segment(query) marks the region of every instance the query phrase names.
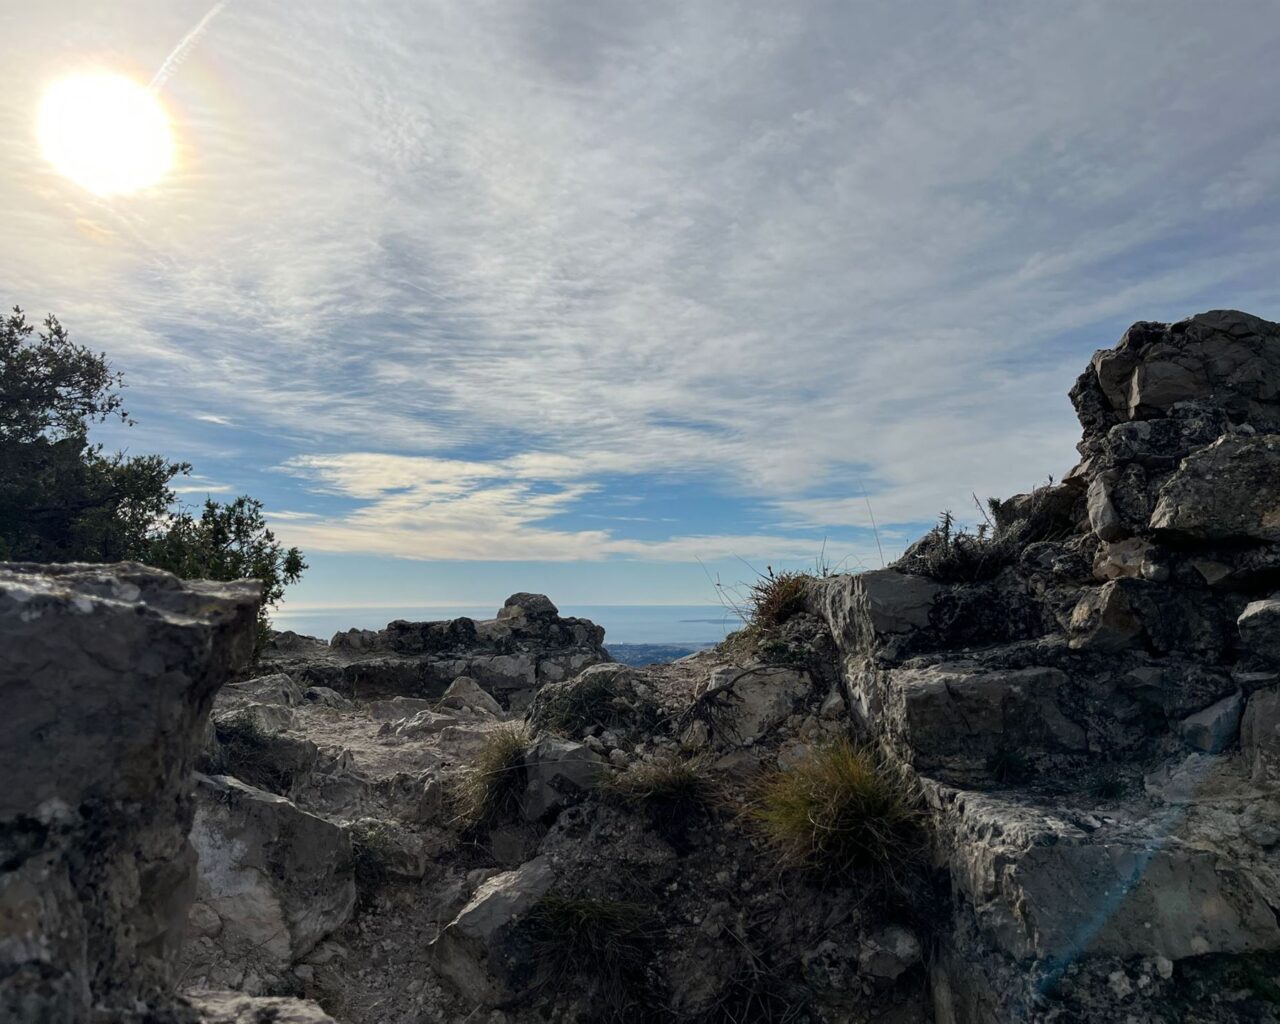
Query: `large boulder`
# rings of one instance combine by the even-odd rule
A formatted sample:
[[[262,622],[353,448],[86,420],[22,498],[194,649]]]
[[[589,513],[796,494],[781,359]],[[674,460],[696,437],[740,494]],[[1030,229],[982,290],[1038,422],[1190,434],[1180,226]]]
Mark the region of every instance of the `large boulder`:
[[[466,1000],[486,1008],[507,1004],[524,991],[533,979],[528,950],[523,948],[518,927],[521,921],[550,890],[555,882],[555,874],[547,857],[536,857],[515,870],[500,874],[485,881],[432,945],[435,969],[451,983]]]
[[[1079,956],[1163,957],[1173,961],[1215,953],[1243,953],[1280,947],[1280,888],[1222,850],[1168,836],[1163,814],[1138,823],[1114,821],[1106,825],[1084,816],[1065,815],[994,795],[941,793],[944,802],[938,819],[954,882],[991,945],[1015,959],[1063,962]]]
[[[243,977],[252,973],[265,982],[299,960],[350,917],[356,901],[351,842],[343,828],[297,808],[291,801],[225,776],[200,776],[197,788],[197,808],[191,838],[199,859],[199,880],[190,921],[194,942],[188,953],[190,983],[209,985],[243,984]]]
[[[1268,599],[1255,601],[1248,604],[1237,620],[1242,651],[1247,658],[1269,669],[1280,669],[1280,596],[1274,595]]]
[[[1280,542],[1280,433],[1256,436],[1225,435],[1214,443],[1189,455],[1161,488],[1149,523],[1152,529],[1184,540]]]
[[[0,792],[0,1017],[7,1021],[70,1024],[88,1019],[90,1006],[128,1008],[167,997],[195,879],[195,856],[187,838],[193,812],[191,766],[202,744],[214,692],[251,654],[260,592],[257,582],[184,582],[166,573],[125,562],[117,565],[0,565],[0,767],[6,784]]]
[[[1147,419],[1170,413],[1180,403],[1195,401],[1224,409],[1237,420],[1250,422],[1260,430],[1280,430],[1280,326],[1235,310],[1215,310],[1172,324],[1140,322],[1130,328],[1115,348],[1099,351],[1071,395],[1088,433],[1123,420]],[[1102,401],[1091,400],[1095,388]]]
[[[1250,696],[1241,723],[1241,741],[1243,753],[1255,781],[1262,782],[1280,783],[1280,689],[1270,688],[1256,691]]]

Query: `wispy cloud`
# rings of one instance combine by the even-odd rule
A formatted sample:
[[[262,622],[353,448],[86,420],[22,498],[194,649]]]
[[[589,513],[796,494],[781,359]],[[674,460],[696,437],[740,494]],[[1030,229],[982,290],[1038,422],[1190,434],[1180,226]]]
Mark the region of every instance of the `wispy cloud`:
[[[564,475],[532,472],[527,458],[478,463],[432,458],[350,453],[332,456],[299,456],[282,467],[306,480],[315,489],[357,500],[350,511],[321,518],[294,513],[272,516],[283,539],[312,551],[368,553],[421,560],[514,561],[589,561],[616,558],[681,561],[745,558],[809,559],[814,556],[819,544],[813,537],[781,534],[696,534],[644,540],[624,537],[609,529],[582,530],[547,527],[546,522],[577,507],[594,489],[576,480],[578,467],[570,463],[560,467]],[[862,540],[841,539],[831,546],[859,564],[869,546]],[[644,517],[616,517],[623,521],[635,521]]]
[[[26,140],[37,87],[92,47],[156,64],[205,9],[140,0],[108,11],[81,2],[0,15],[5,38],[23,39],[0,110],[0,209],[0,257],[13,298],[59,310],[82,338],[113,352],[137,389],[159,390],[209,424],[252,425],[262,436],[244,459],[289,467],[279,505],[315,510],[283,527],[312,548],[446,558],[688,558],[713,548],[764,557],[813,545],[803,531],[866,528],[865,488],[885,535],[981,496],[1019,491],[1067,468],[1076,429],[1063,392],[1092,349],[1112,342],[1119,323],[1230,303],[1275,315],[1280,168],[1276,17],[1270,0],[955,4],[517,2],[259,3],[227,7],[166,87],[184,138],[182,171],[150,197],[107,204],[52,181]],[[624,478],[640,493],[656,479],[696,479],[776,512],[777,528],[728,520],[720,534],[656,538],[621,520],[602,530],[565,527],[569,511],[606,515],[603,481]]]

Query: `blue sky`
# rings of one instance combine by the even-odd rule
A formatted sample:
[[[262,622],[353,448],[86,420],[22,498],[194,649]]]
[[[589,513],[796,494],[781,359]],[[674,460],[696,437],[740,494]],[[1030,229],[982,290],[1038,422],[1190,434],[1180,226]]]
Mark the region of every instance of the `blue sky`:
[[[49,83],[91,65],[149,77],[210,6],[182,1],[53,2],[0,12],[11,61],[0,107],[0,291],[32,312],[56,311],[78,339],[105,350],[126,374],[137,427],[102,439],[195,462],[188,499],[248,492],[264,499],[279,536],[306,549],[313,570],[289,599],[296,605],[492,603],[517,589],[545,590],[562,603],[714,602],[705,569],[731,583],[753,566],[810,564],[820,551],[849,566],[880,564],[867,503],[891,558],[943,508],[968,511],[971,493],[1009,495],[1069,469],[1077,430],[1065,393],[1093,350],[1113,343],[1128,323],[1229,306],[1279,318],[1280,10],[1272,0],[1083,2],[675,2],[232,0],[212,20],[163,88],[180,144],[178,166],[151,190],[102,200],[53,174],[34,141],[34,114]]]

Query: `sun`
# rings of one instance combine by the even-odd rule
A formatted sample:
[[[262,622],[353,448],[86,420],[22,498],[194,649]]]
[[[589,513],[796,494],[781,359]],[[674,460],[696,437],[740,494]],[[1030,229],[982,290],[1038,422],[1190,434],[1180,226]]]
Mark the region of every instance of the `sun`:
[[[97,195],[133,193],[156,183],[173,164],[173,139],[166,111],[152,91],[120,73],[95,71],[73,75],[55,82],[45,93],[38,119],[38,134],[42,152],[58,173]]]

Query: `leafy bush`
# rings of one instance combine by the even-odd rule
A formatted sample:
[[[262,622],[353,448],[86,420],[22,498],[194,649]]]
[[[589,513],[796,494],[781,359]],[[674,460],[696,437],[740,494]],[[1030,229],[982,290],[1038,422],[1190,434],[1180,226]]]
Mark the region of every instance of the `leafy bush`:
[[[465,827],[480,827],[514,815],[518,811],[526,780],[524,757],[532,738],[523,724],[509,724],[499,727],[490,733],[471,770],[462,780],[456,794],[458,818]]]
[[[826,880],[841,878],[861,867],[888,871],[920,861],[926,849],[925,820],[914,791],[901,775],[878,762],[872,754],[843,739],[814,751],[807,760],[790,769],[765,775],[750,813],[782,865],[807,870]]]
[[[662,934],[656,914],[648,905],[638,902],[550,894],[539,899],[523,922],[531,939],[544,987],[558,987],[576,978],[589,984],[589,993],[598,1003],[589,1019],[601,1021],[640,1021],[652,1019],[645,969]]]
[[[297,582],[307,566],[298,548],[283,549],[267,526],[262,513],[262,502],[242,495],[226,505],[208,498],[198,519],[185,509],[170,517],[165,528],[152,539],[146,552],[147,562],[184,578],[202,578],[218,580],[253,578],[263,581],[263,612],[259,615],[256,650],[260,652],[269,638],[270,622],[265,609],[275,605],[283,597],[285,586]]]
[[[136,560],[191,578],[231,579],[251,577],[265,581],[263,608],[259,621],[259,651],[268,631],[267,609],[279,601],[286,585],[296,582],[307,567],[299,550],[280,546],[264,522],[261,503],[245,495],[228,504],[207,501],[199,518],[175,505],[176,493],[169,485],[176,476],[191,472],[191,466],[157,456],[106,455],[87,438],[91,425],[113,419],[131,423],[121,395],[123,376],[112,369],[105,356],[72,342],[65,328],[52,315],[37,329],[17,307],[0,321],[0,558],[51,562]]]

